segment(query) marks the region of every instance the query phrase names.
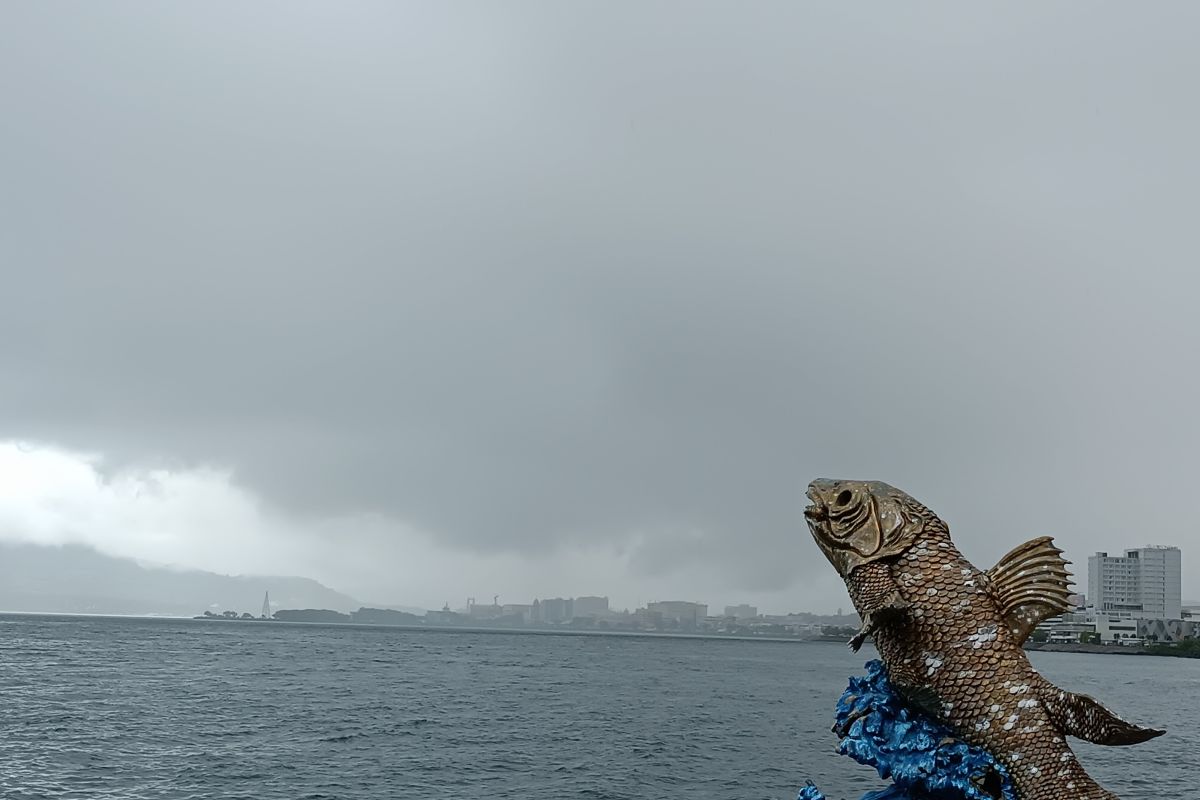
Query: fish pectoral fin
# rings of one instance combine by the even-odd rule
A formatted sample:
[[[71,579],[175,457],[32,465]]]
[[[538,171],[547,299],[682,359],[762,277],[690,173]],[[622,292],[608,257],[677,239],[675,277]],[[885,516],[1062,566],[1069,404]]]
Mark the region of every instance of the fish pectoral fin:
[[[862,627],[850,641],[848,645],[852,652],[857,652],[868,636],[872,635],[881,624],[885,624],[889,621],[901,618],[911,605],[899,595],[899,591],[893,591],[882,605],[872,610],[866,614]]]
[[[941,719],[943,711],[943,703],[941,697],[929,686],[901,682],[893,680],[893,685],[899,695],[904,699],[907,704],[931,718],[936,720]]]
[[[1013,633],[1020,645],[1040,622],[1069,610],[1071,606],[1069,599],[1071,583],[1068,563],[1061,555],[1062,551],[1055,546],[1051,537],[1041,537],[1029,541],[1011,550],[992,568],[985,573],[990,590],[998,605],[1006,625]]]
[[[1119,746],[1137,744],[1162,735],[1166,731],[1142,727],[1122,719],[1090,697],[1061,690],[1047,683],[1041,691],[1042,702],[1054,724],[1065,734],[1100,745]]]

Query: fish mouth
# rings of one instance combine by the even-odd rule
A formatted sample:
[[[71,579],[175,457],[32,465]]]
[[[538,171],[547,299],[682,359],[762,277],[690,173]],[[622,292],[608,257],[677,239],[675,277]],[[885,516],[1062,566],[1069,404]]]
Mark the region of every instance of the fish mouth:
[[[805,507],[804,512],[805,519],[812,523],[820,523],[828,520],[828,511],[827,506],[814,486],[810,485],[806,491],[806,497],[813,502]]]

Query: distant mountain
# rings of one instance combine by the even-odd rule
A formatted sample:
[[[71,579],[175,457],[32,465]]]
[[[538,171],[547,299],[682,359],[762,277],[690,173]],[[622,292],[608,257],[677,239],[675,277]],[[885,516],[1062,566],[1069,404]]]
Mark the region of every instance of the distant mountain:
[[[298,577],[230,576],[202,571],[144,567],[131,560],[106,556],[88,547],[74,545],[55,547],[18,544],[0,544],[0,611],[34,611],[63,613],[197,615],[207,610],[249,612],[257,617],[261,610],[264,592],[269,591],[273,610],[285,608],[323,608],[349,613],[364,604],[310,579]]]

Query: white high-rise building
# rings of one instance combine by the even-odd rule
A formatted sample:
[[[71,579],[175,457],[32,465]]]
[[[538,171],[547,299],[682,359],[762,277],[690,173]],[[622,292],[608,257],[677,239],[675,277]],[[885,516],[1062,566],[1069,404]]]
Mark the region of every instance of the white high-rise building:
[[[1098,614],[1149,619],[1181,619],[1181,552],[1179,548],[1157,546],[1125,550],[1125,556],[1110,556],[1103,551],[1089,557],[1088,598]]]

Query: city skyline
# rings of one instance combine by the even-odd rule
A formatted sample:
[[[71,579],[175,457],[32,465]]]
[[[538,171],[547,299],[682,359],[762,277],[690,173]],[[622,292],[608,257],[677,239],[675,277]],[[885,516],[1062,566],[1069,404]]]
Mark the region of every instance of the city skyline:
[[[1175,554],[1169,575],[1176,589],[1167,596],[1173,599],[1167,607],[1158,610],[1165,614],[1169,611],[1178,612],[1183,605],[1200,605],[1200,594],[1189,596],[1182,580],[1183,547],[1167,544],[1139,546],[1121,549],[1124,554],[1146,552],[1171,551]],[[1087,605],[1092,605],[1098,595],[1093,585],[1094,562],[1101,553],[1097,552],[1087,556],[1086,560],[1071,557],[1071,553],[1063,553],[1070,563],[1073,597],[1086,598]],[[692,598],[683,601],[701,603],[711,608],[757,608],[743,599],[734,597],[715,602]],[[801,610],[805,612],[833,615],[851,605],[848,595],[836,598],[836,602],[827,600],[826,607],[818,610],[792,608],[791,611]],[[669,601],[665,597],[660,600],[639,599],[634,604],[621,604],[626,610],[646,606],[648,602]],[[1157,613],[1153,607],[1148,609],[1148,613]],[[533,599],[538,599],[541,595],[530,595]],[[774,611],[785,615],[790,611]]]
[[[763,600],[749,592],[675,592],[667,589],[657,592],[642,587],[626,596],[610,592],[602,595],[597,592],[595,579],[581,582],[591,591],[577,592],[561,585],[567,581],[558,581],[557,591],[535,591],[523,586],[501,595],[491,592],[477,591],[457,597],[440,593],[423,599],[399,587],[380,595],[353,598],[359,605],[403,609],[438,610],[448,606],[452,609],[463,609],[472,597],[486,603],[498,595],[502,605],[518,603],[530,604],[537,600],[583,596],[607,597],[612,608],[626,610],[642,609],[650,602],[681,600],[702,603],[715,611],[727,607],[760,608],[764,614],[785,614],[799,611],[833,616],[851,605],[843,589],[821,597],[818,602]],[[1080,570],[1081,560],[1086,567],[1088,562],[1068,552],[1065,556],[1076,563],[1071,566],[1075,594],[1088,597],[1089,605],[1097,595],[1088,587],[1093,570]],[[285,576],[265,574],[254,577],[259,592],[269,589],[273,580],[289,579]],[[1200,599],[1186,588],[1181,579],[1180,602],[1188,606],[1200,605]],[[1172,545],[1163,545],[1155,548],[1166,547],[1179,551],[1181,563],[1186,563],[1186,552]],[[342,587],[336,584],[324,584],[331,590],[341,592]],[[243,581],[248,576],[229,576]],[[310,580],[312,576],[294,576]],[[532,581],[536,587],[542,581]]]

